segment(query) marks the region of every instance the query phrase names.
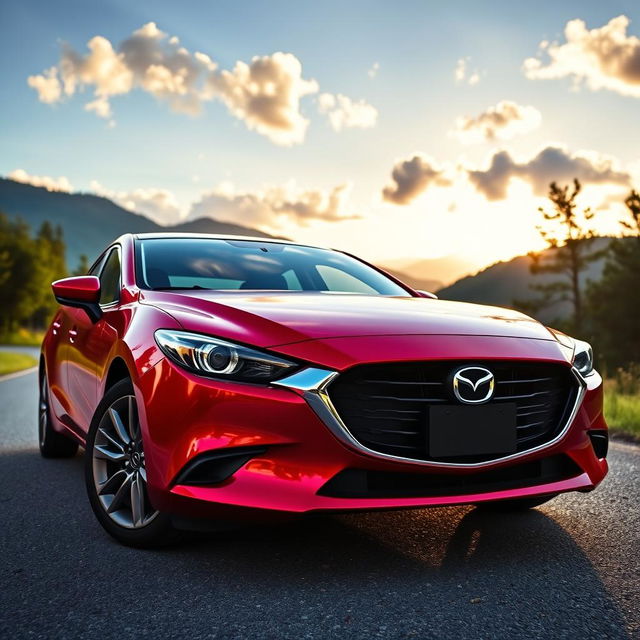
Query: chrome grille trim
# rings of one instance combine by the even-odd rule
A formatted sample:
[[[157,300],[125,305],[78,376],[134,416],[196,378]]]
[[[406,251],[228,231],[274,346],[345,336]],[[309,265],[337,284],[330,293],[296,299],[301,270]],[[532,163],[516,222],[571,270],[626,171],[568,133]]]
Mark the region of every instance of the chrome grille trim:
[[[309,367],[271,384],[300,392],[310,406],[322,421],[339,440],[356,451],[376,458],[424,467],[454,468],[480,468],[518,459],[536,452],[551,448],[565,437],[576,416],[586,392],[587,384],[583,377],[574,367],[570,369],[575,378],[578,389],[573,405],[565,422],[558,434],[551,440],[530,449],[485,461],[469,463],[451,462],[442,462],[430,460],[422,460],[378,452],[367,447],[361,443],[352,435],[335,408],[327,392],[327,387],[340,375],[337,371]]]

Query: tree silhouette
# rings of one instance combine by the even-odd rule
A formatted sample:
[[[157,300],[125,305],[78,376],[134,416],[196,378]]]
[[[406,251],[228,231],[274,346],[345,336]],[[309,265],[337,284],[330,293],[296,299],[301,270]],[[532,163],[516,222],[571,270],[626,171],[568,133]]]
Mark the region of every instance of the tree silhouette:
[[[548,197],[553,207],[550,212],[543,207],[538,208],[545,222],[537,228],[547,247],[548,251],[529,254],[532,259],[530,270],[532,274],[557,274],[559,279],[543,284],[531,284],[530,288],[541,294],[538,298],[524,303],[516,301],[515,304],[533,312],[562,301],[568,301],[573,309],[569,328],[579,334],[584,330],[584,309],[581,276],[590,263],[604,256],[605,250],[593,250],[592,243],[595,237],[594,232],[584,224],[595,216],[589,207],[579,213],[577,209],[577,198],[581,191],[581,185],[578,179],[574,179],[572,190],[569,185],[559,186],[555,181],[550,184]]]
[[[640,283],[640,194],[633,189],[625,201],[630,218],[619,221],[626,232],[627,238],[615,240],[611,243],[610,252],[603,271],[602,279],[596,283],[591,283],[588,290],[588,307],[593,320],[596,345],[605,361],[611,368],[627,366],[631,363],[640,363],[640,339],[638,331],[638,319],[640,315],[640,296],[638,290]]]
[[[632,220],[631,221],[621,220],[620,223],[624,228],[631,232],[631,234],[640,239],[640,195],[634,188],[625,200],[625,204],[627,207]]]
[[[82,253],[79,257],[79,261],[77,266],[72,275],[76,276],[85,275],[88,273],[90,267],[87,255]]]
[[[50,282],[66,275],[65,248],[62,231],[59,226],[55,228],[48,222],[44,221],[34,238],[28,225],[19,219],[10,219],[0,211],[0,334],[9,333],[19,326],[44,327],[58,306],[51,293]]]

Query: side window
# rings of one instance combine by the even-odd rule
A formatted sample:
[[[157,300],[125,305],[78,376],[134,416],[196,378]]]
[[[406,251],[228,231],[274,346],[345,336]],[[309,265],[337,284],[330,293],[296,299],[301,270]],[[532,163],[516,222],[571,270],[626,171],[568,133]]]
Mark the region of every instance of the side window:
[[[100,305],[106,305],[115,302],[119,299],[120,289],[121,273],[119,253],[117,249],[113,249],[106,260],[100,276],[101,289],[100,300]]]
[[[303,288],[296,274],[293,269],[289,269],[282,274],[287,284],[287,289],[291,291],[301,291]]]
[[[104,254],[100,256],[89,270],[87,275],[93,275],[98,276],[100,272],[100,269],[104,261],[105,255],[104,257]]]
[[[364,293],[366,294],[377,293],[374,289],[365,283],[346,272],[333,266],[325,265],[318,265],[316,268],[323,280],[326,286],[326,290],[330,291],[341,292]]]

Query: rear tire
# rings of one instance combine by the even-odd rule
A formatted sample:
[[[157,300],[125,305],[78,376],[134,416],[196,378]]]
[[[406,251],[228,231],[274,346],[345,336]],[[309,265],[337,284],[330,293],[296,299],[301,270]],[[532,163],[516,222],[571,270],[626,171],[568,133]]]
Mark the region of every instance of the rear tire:
[[[76,455],[78,447],[78,443],[70,438],[55,431],[52,426],[49,399],[49,388],[46,374],[42,366],[39,376],[39,397],[38,420],[38,431],[39,449],[42,457],[47,458],[68,458]]]
[[[146,472],[142,440],[134,391],[131,381],[127,379],[115,384],[105,395],[96,410],[88,433],[85,456],[85,480],[88,497],[95,515],[102,526],[111,536],[124,545],[141,548],[155,548],[167,545],[177,540],[178,534],[171,524],[170,516],[154,509],[148,498],[146,486]]]
[[[540,496],[535,497],[482,502],[474,505],[479,510],[490,512],[510,512],[525,511],[541,505],[555,498],[557,494],[552,495]]]

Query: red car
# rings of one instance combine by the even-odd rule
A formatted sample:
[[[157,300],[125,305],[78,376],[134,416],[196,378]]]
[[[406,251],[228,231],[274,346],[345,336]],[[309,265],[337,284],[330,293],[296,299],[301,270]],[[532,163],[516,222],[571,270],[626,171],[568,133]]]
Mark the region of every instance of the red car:
[[[231,521],[253,521],[304,513],[389,509],[470,503],[479,507],[526,508],[541,504],[561,492],[593,490],[607,473],[607,428],[602,411],[602,379],[593,368],[592,348],[523,315],[506,309],[437,300],[432,294],[417,292],[382,271],[348,254],[284,241],[196,235],[146,234],[121,236],[100,256],[87,275],[54,282],[53,291],[61,306],[44,338],[40,368],[40,450],[45,457],[71,456],[84,446],[88,497],[100,524],[121,543],[151,547],[171,539],[179,529],[212,528]]]

